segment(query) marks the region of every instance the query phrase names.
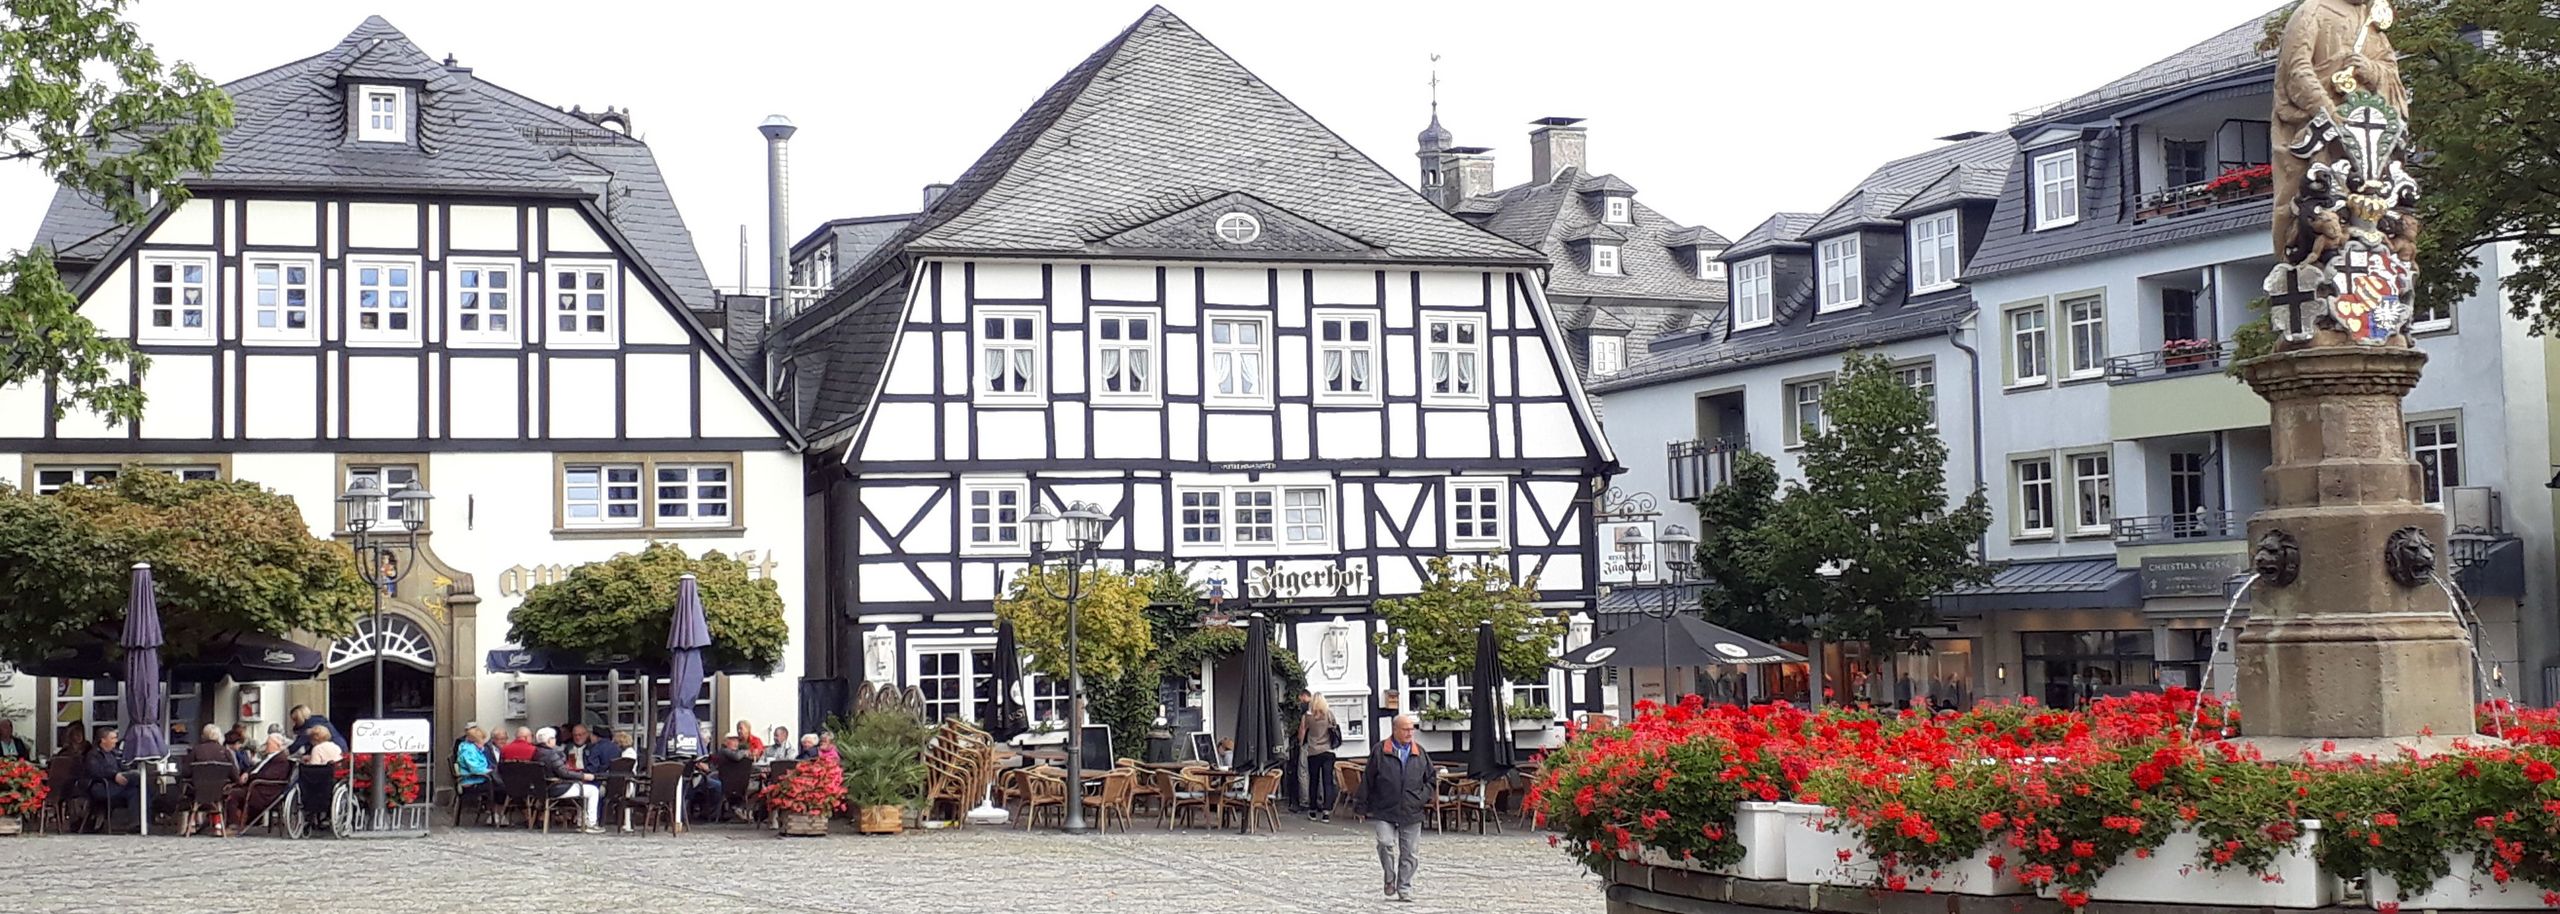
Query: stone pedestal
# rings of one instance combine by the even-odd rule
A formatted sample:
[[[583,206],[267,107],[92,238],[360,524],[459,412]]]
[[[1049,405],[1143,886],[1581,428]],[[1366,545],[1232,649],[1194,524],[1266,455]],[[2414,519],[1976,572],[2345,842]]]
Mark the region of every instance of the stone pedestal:
[[[2446,594],[2435,582],[2409,573],[2422,566],[2428,576],[2452,573],[2430,564],[2447,531],[2442,513],[2420,502],[2420,469],[2407,453],[2400,401],[2418,380],[2427,355],[2412,348],[2348,345],[2313,345],[2254,359],[2240,367],[2247,382],[2272,405],[2273,461],[2263,476],[2268,508],[2251,519],[2248,534],[2259,545],[2252,614],[2236,645],[2241,726],[2253,738],[2405,740],[2429,733],[2447,737],[2473,733],[2474,677],[2468,641]],[[2287,539],[2299,556],[2293,581],[2283,582]]]

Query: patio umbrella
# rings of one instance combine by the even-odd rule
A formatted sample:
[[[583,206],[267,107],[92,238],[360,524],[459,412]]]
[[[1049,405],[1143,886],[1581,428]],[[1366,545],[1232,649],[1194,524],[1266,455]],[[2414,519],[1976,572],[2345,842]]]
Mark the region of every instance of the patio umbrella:
[[[1283,748],[1277,718],[1276,698],[1271,681],[1271,647],[1265,618],[1257,613],[1248,620],[1248,638],[1243,661],[1233,769],[1241,771],[1260,771],[1281,765]]]
[[[1500,702],[1500,682],[1503,677],[1498,644],[1491,621],[1481,621],[1478,626],[1476,653],[1470,690],[1472,709],[1469,731],[1468,765],[1470,777],[1487,778],[1506,773],[1511,767],[1511,760],[1502,741],[1508,730],[1507,710]]]
[[[711,644],[705,612],[700,600],[695,576],[689,573],[680,578],[667,646],[671,651],[669,681],[671,711],[665,724],[661,743],[668,754],[675,754],[680,739],[699,741],[700,724],[694,713],[694,706],[702,691],[705,674],[704,649]]]
[[[995,718],[989,722],[988,733],[996,741],[1008,741],[1028,730],[1027,717],[1018,690],[1022,678],[1020,652],[1015,630],[1011,622],[999,622],[994,657],[993,686],[997,699]]]
[[[319,650],[276,636],[250,631],[225,634],[206,647],[194,658],[173,658],[168,665],[171,681],[214,682],[227,678],[237,682],[289,681],[315,678],[324,666],[324,658]]]
[[[164,758],[167,754],[159,649],[164,640],[149,564],[137,562],[133,567],[130,596],[120,644],[124,649],[125,704],[128,711],[127,743],[131,759]]]
[[[1749,665],[1805,662],[1805,657],[1688,615],[1679,615],[1666,619],[1647,616],[1619,630],[1564,654],[1554,665],[1571,670],[1588,670],[1607,666],[1640,667],[1664,666],[1675,668],[1718,664]]]

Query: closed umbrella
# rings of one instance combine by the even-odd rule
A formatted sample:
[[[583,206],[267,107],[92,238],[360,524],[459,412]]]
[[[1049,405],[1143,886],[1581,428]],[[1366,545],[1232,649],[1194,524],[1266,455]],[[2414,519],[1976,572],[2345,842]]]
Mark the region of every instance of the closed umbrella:
[[[661,744],[666,754],[677,754],[681,745],[700,739],[700,723],[694,712],[694,706],[702,692],[705,674],[704,649],[711,644],[706,615],[700,599],[695,575],[688,573],[680,578],[667,644],[670,651],[669,677],[670,713],[665,723]]]
[[[1233,768],[1238,771],[1262,772],[1282,765],[1284,751],[1271,673],[1272,663],[1268,629],[1264,615],[1255,612],[1248,621],[1248,638],[1245,653]],[[1244,830],[1251,831],[1251,818],[1247,815]]]
[[[997,701],[995,718],[987,727],[990,737],[997,741],[1008,741],[1028,730],[1027,715],[1018,691],[1022,677],[1020,652],[1015,630],[1011,622],[999,622],[994,657],[993,686]]]
[[[163,632],[157,609],[152,575],[148,563],[134,564],[130,596],[120,644],[124,649],[124,698],[128,712],[127,744],[134,759],[162,758],[167,755],[159,649],[163,642]]]
[[[1491,621],[1480,621],[1477,633],[1476,653],[1471,688],[1472,712],[1470,716],[1468,763],[1470,775],[1479,778],[1488,778],[1507,773],[1512,764],[1503,742],[1508,730],[1507,709],[1501,705],[1499,687],[1503,674],[1498,643]]]

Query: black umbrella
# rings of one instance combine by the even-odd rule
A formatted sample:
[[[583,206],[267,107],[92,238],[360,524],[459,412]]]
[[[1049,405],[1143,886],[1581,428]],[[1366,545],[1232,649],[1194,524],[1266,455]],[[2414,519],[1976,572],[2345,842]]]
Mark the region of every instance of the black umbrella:
[[[18,670],[29,675],[62,679],[96,680],[116,678],[122,672],[105,642],[84,640],[73,644],[55,648],[38,657],[16,664]]]
[[[1248,639],[1245,651],[1233,770],[1259,773],[1285,764],[1285,750],[1273,684],[1271,650],[1267,622],[1262,614],[1255,612],[1248,621]],[[1247,816],[1243,827],[1248,833],[1251,828],[1251,817]]]
[[[1508,730],[1507,709],[1501,706],[1499,685],[1503,677],[1499,648],[1491,621],[1481,621],[1478,626],[1476,652],[1471,687],[1470,743],[1467,756],[1470,776],[1481,778],[1491,778],[1508,772],[1512,766],[1507,747],[1502,741]]]
[[[1566,669],[1586,670],[1609,666],[1632,667],[1690,667],[1720,664],[1747,665],[1806,662],[1802,656],[1687,615],[1679,615],[1666,619],[1649,616],[1593,642],[1565,653],[1555,664]]]
[[[170,663],[170,680],[185,682],[214,682],[227,678],[239,682],[288,681],[315,678],[325,665],[325,658],[319,650],[279,637],[262,633],[242,631],[223,635],[197,652],[195,656],[178,659]]]
[[[168,756],[160,652],[164,638],[156,602],[156,590],[148,563],[135,563],[132,573],[132,585],[120,643],[124,650],[124,700],[128,723],[126,739],[132,759],[161,758]]]
[[[1010,622],[999,621],[994,655],[993,688],[997,699],[994,719],[988,722],[988,734],[997,741],[1008,741],[1028,731],[1027,715],[1018,691],[1021,678],[1021,658],[1015,629]]]

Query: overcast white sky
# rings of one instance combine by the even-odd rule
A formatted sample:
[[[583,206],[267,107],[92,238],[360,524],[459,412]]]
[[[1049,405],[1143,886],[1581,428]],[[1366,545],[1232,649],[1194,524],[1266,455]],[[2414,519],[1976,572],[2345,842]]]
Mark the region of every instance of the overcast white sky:
[[[1774,211],[1822,209],[1881,161],[1930,148],[1937,135],[2007,127],[2010,113],[2077,94],[2270,10],[2275,0],[2154,0],[2132,5],[2058,0],[1688,0],[1684,2],[1510,3],[1487,0],[1184,0],[1169,7],[1293,100],[1410,183],[1415,135],[1428,120],[1430,54],[1440,54],[1442,120],[1462,144],[1495,147],[1502,187],[1527,177],[1526,121],[1550,114],[1588,118],[1591,167],[1629,180],[1646,203],[1673,219],[1738,235]],[[1144,0],[953,0],[841,3],[506,0],[275,0],[139,0],[133,14],[158,50],[225,82],[328,49],[371,12],[383,15],[432,55],[454,54],[482,78],[555,105],[626,106],[664,169],[715,283],[735,282],[738,227],[746,224],[760,265],[765,222],[760,119],[781,112],[801,126],[794,147],[793,238],[830,217],[913,211],[924,183],[951,180],[1062,73],[1147,10]],[[22,248],[33,235],[51,190],[43,175],[22,164],[0,167],[0,249]]]

